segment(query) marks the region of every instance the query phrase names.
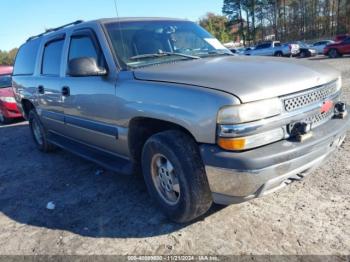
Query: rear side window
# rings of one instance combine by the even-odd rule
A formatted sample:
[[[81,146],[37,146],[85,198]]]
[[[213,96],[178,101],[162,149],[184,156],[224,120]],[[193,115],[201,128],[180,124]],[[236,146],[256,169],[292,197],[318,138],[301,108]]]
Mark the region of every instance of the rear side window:
[[[275,47],[281,47],[281,43],[275,43]]]
[[[26,43],[19,49],[15,62],[13,75],[32,75],[34,72],[36,61],[36,59],[41,39],[36,39],[30,41]]]
[[[51,41],[45,45],[44,53],[42,62],[42,66],[41,73],[44,75],[50,75],[55,76],[59,75],[60,71],[61,59],[64,41],[64,39],[60,39],[60,40]]]

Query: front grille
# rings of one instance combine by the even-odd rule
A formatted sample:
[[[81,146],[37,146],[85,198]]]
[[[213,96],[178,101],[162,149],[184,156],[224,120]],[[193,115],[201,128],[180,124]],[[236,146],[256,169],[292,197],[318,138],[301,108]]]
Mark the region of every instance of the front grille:
[[[334,110],[329,110],[328,112],[324,113],[320,113],[307,118],[298,122],[310,123],[311,125],[311,129],[313,129],[321,125],[331,119],[334,115]],[[297,123],[292,123],[287,126],[289,134],[291,134],[295,124]]]
[[[328,111],[328,112],[315,115],[306,119],[306,122],[311,122],[312,126],[312,128],[314,128],[322,124],[332,118],[334,114],[334,111],[332,110]]]
[[[288,113],[289,112],[296,110],[314,103],[322,101],[329,97],[337,92],[337,86],[336,81],[332,81],[334,82],[329,83],[317,88],[305,92],[299,93],[296,94],[291,97],[284,99],[284,103],[285,109]]]

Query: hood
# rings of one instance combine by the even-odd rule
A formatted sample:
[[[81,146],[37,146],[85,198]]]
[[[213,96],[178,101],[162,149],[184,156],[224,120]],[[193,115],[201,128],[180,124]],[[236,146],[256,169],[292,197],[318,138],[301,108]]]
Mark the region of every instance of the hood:
[[[197,86],[219,90],[233,95],[237,97],[244,103],[264,99],[280,96],[300,91],[324,84],[336,79],[340,74],[336,70],[317,61],[301,61],[296,59],[268,57],[226,56],[222,56],[179,62],[175,63],[163,64],[141,68],[134,71],[135,78],[141,80],[168,82]]]

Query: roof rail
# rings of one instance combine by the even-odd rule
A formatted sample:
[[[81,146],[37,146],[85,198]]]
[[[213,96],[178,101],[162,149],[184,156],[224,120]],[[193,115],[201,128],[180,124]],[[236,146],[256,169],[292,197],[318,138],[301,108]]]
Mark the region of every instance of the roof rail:
[[[79,24],[85,21],[81,20],[78,20],[73,22],[72,22],[56,28],[52,28],[48,29],[43,33],[33,36],[29,37],[26,42],[27,42],[34,39],[42,36],[49,33],[60,30],[60,29],[70,26]]]

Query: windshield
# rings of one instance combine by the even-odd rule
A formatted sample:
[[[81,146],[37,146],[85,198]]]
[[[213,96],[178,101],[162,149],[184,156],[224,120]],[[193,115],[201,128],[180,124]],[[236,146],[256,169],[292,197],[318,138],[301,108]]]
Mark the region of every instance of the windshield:
[[[12,80],[11,75],[0,75],[0,88],[2,88],[11,87],[12,85]]]
[[[209,56],[224,55],[232,55],[232,53],[227,49],[215,38],[202,28],[193,22],[185,21],[140,21],[136,22],[116,22],[105,24],[115,53],[120,63],[123,68],[134,68],[163,63],[167,63],[175,61],[196,59]]]

